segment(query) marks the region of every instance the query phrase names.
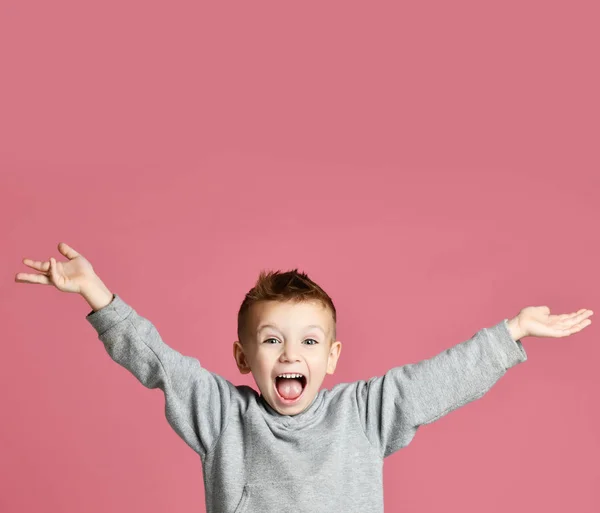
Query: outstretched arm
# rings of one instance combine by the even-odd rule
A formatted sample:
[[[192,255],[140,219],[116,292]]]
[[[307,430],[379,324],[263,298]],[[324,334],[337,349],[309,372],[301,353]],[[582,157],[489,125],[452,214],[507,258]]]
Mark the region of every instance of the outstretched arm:
[[[522,310],[518,316],[511,320],[505,319],[493,327],[480,329],[473,337],[450,348],[431,358],[415,363],[393,368],[383,375],[364,381],[357,382],[356,397],[360,420],[367,437],[382,457],[386,457],[410,443],[421,425],[428,424],[464,405],[483,396],[511,367],[528,359],[520,339],[526,336],[564,337],[581,330],[591,322],[587,317],[593,313],[588,310],[557,316],[550,316],[548,307],[529,307]]]
[[[197,359],[183,355],[165,344],[154,325],[148,320],[141,316],[118,296],[112,294],[96,274],[90,261],[68,244],[60,242],[57,249],[67,260],[59,261],[52,257],[45,261],[24,258],[23,263],[37,273],[17,273],[14,280],[19,283],[55,286],[60,292],[81,294],[92,308],[86,319],[94,328],[112,359],[128,370],[147,388],[160,388],[165,394],[165,414],[172,427],[188,445],[203,457],[214,446],[226,424],[233,390],[235,386],[222,377],[203,368]]]
[[[141,384],[150,389],[158,388],[163,391],[165,398],[165,416],[174,430],[195,452],[204,458],[214,445],[227,423],[229,407],[231,403],[231,387],[226,379],[203,368],[197,359],[182,354],[165,344],[155,326],[147,319],[141,316],[115,293],[110,303],[96,311],[92,311],[85,318],[94,327],[107,352],[113,360],[133,374]]]

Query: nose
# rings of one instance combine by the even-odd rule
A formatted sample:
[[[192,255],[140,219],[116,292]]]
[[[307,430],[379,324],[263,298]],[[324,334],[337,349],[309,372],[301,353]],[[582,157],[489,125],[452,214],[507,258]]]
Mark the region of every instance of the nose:
[[[282,345],[282,349],[279,360],[282,362],[289,361],[289,362],[293,361],[297,361],[298,359],[296,352],[296,347],[292,344],[286,342]]]

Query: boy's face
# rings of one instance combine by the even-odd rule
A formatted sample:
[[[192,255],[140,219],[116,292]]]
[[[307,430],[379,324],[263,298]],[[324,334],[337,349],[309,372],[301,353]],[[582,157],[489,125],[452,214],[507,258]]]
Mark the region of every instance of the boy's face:
[[[248,313],[248,322],[243,345],[238,341],[234,341],[234,356],[240,372],[244,374],[251,372],[263,396],[272,408],[284,415],[294,415],[300,413],[311,404],[318,392],[326,374],[333,374],[341,351],[341,342],[332,340],[334,327],[331,312],[321,302],[297,302],[261,301],[252,305]],[[284,372],[304,375],[302,393],[297,399],[285,400],[278,392],[276,377]]]

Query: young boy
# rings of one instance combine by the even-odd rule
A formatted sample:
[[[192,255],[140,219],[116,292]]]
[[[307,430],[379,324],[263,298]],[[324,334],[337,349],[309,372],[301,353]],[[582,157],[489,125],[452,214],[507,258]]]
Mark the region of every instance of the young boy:
[[[326,374],[333,374],[341,351],[341,342],[336,340],[336,310],[330,297],[305,274],[297,271],[261,273],[255,286],[247,293],[238,313],[238,339],[232,349],[240,373],[252,373],[260,393],[247,386],[238,386],[204,368],[196,358],[185,356],[165,344],[154,325],[103,284],[86,258],[62,242],[58,249],[69,261],[36,262],[26,259],[22,262],[42,273],[35,275],[17,274],[16,281],[54,285],[61,291],[80,293],[93,309],[85,318],[93,326],[111,358],[131,372],[146,388],[160,388],[165,394],[167,420],[180,437],[200,456],[203,469],[207,513],[343,512],[378,513],[383,511],[383,459],[409,444],[419,428],[484,395],[508,369],[528,359],[520,340],[526,336],[564,337],[579,331],[591,323],[589,309],[566,315],[550,315],[547,306],[525,308],[514,318],[476,332],[471,338],[426,360],[389,369],[383,376],[334,386],[331,390],[320,388]]]

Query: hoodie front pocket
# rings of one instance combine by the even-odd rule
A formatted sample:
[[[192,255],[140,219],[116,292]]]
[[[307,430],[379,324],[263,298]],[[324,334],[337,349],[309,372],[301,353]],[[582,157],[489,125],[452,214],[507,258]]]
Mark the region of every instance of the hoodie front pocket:
[[[248,485],[245,485],[243,489],[241,497],[233,513],[244,513],[246,510],[246,506],[248,499],[249,494],[248,493]]]
[[[266,513],[286,511],[293,511],[297,513],[331,513],[337,511],[345,511],[344,509],[340,510],[340,498],[332,494],[325,481],[303,478],[296,480],[281,480],[269,483],[249,483],[245,484],[239,501],[233,513]]]

